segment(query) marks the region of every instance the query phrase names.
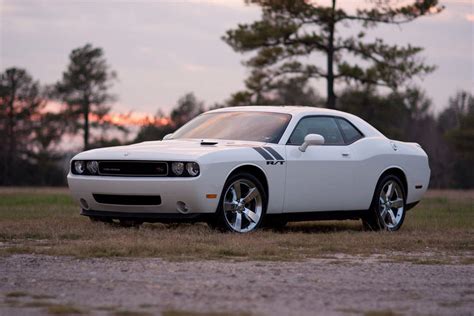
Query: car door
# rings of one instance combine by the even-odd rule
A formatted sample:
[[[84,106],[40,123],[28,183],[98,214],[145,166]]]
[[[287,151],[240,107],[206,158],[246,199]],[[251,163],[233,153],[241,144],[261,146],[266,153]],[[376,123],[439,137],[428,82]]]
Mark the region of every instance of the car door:
[[[296,126],[289,139],[286,146],[287,162],[285,194],[285,212],[294,212],[327,211],[340,210],[350,210],[353,196],[354,177],[352,172],[354,167],[351,157],[351,147],[344,137],[337,117],[329,116],[309,116],[301,119]],[[304,153],[298,147],[304,142],[304,137],[308,134],[318,134],[323,136],[325,140],[325,145],[309,146]]]

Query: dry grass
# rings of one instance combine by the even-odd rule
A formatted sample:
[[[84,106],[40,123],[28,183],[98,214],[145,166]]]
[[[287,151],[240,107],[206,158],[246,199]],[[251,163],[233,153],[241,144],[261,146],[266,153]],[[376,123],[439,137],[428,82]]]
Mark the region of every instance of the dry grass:
[[[78,208],[64,189],[0,189],[0,254],[23,253],[35,253],[55,255],[70,255],[80,257],[160,257],[171,260],[220,259],[293,260],[331,256],[335,254],[366,255],[399,253],[393,258],[398,261],[401,253],[431,253],[436,260],[412,260],[416,263],[438,264],[453,255],[464,256],[463,263],[472,263],[472,252],[474,248],[474,191],[443,191],[429,192],[428,197],[413,210],[408,212],[404,226],[398,233],[363,232],[359,221],[293,223],[279,233],[269,230],[245,235],[225,234],[210,230],[205,224],[185,225],[146,224],[138,230],[115,227],[99,223],[92,223],[86,218],[80,216]]]
[[[24,297],[28,296],[28,293],[20,291],[16,291],[12,292],[6,293],[5,297],[9,298],[13,298]]]
[[[60,315],[67,315],[82,314],[85,312],[84,311],[76,307],[71,305],[57,304],[52,304],[47,307],[47,311],[49,314]]]
[[[5,294],[5,298],[0,306],[0,307],[21,308],[40,308],[45,312],[41,314],[68,315],[74,315],[87,313],[86,310],[81,309],[73,305],[69,304],[56,304],[48,300],[54,298],[52,296],[42,295],[32,295],[26,292],[10,292]]]

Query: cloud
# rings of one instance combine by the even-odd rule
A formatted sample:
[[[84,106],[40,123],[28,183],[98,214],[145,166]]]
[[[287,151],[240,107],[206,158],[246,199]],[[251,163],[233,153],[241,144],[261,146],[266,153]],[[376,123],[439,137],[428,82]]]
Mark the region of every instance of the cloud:
[[[205,66],[203,65],[188,63],[186,63],[182,65],[182,69],[189,72],[202,72],[207,70],[209,69]]]
[[[187,0],[181,3],[195,4],[199,4],[215,6],[236,9],[244,9],[248,7],[247,5],[246,5],[244,0]],[[168,3],[175,4],[178,2],[175,0],[160,0],[161,3]],[[147,2],[152,2],[155,0],[151,0]]]
[[[468,4],[468,5],[472,4],[472,0],[444,0],[442,4],[446,3],[459,4]]]
[[[4,14],[13,12],[15,11],[15,7],[11,4],[8,4],[2,1],[0,1],[0,14]]]
[[[140,51],[138,52],[144,55],[151,55],[153,53],[154,49],[152,47],[146,46],[139,46],[138,48],[137,46],[137,50]]]

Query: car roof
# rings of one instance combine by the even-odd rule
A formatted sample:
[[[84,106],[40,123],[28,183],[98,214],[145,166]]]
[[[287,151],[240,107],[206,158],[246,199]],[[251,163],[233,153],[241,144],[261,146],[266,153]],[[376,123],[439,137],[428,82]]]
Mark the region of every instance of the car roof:
[[[256,111],[269,112],[291,114],[308,114],[331,115],[343,115],[348,113],[335,110],[324,108],[304,106],[284,105],[274,106],[249,105],[251,106],[242,106],[221,108],[210,111],[211,112],[241,111]]]

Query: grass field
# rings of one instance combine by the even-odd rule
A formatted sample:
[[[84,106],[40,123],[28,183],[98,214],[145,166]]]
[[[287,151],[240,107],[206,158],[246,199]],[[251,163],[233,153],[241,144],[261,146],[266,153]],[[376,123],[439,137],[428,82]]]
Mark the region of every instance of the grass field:
[[[214,231],[203,224],[174,224],[170,225],[156,224],[145,224],[139,229],[122,228],[99,223],[94,223],[79,215],[79,208],[72,201],[66,189],[25,189],[5,188],[0,190],[0,254],[31,253],[85,257],[159,257],[169,260],[223,259],[242,260],[250,259],[261,260],[298,260],[308,258],[330,257],[341,254],[366,256],[380,254],[391,260],[400,260],[432,264],[458,262],[468,264],[474,263],[474,191],[430,191],[425,199],[414,209],[408,212],[402,229],[397,233],[377,232],[363,232],[360,221],[344,221],[293,223],[281,231],[266,230],[246,235],[225,234]]]

